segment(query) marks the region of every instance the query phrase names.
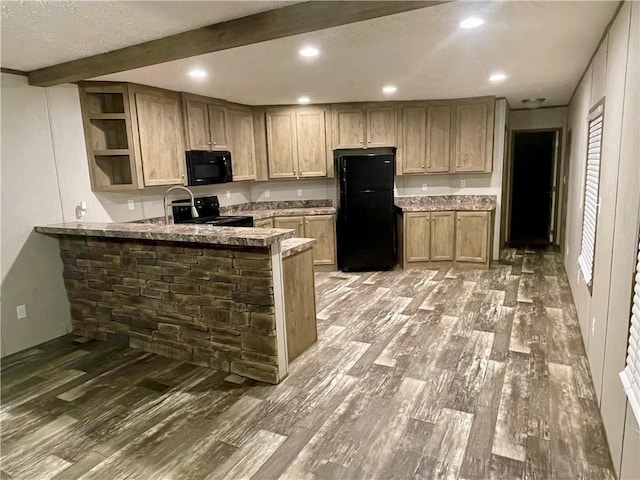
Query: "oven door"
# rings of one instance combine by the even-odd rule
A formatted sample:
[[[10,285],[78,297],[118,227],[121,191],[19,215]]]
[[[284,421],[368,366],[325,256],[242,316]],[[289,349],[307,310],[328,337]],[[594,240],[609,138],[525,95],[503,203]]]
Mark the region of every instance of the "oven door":
[[[186,151],[186,167],[188,178],[188,185],[192,186],[232,182],[231,157],[230,152],[194,151]]]

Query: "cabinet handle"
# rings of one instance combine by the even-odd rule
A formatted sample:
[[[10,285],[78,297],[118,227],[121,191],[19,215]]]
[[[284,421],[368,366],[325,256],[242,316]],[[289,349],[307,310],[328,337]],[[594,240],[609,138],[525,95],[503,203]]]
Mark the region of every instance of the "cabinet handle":
[[[430,163],[428,166],[429,170],[432,166]]]
[[[213,143],[210,141],[206,143],[209,145],[210,145]]]
[[[456,167],[459,167],[460,166],[459,163],[456,163]]]
[[[217,145],[217,143],[215,142],[213,142],[213,145]]]

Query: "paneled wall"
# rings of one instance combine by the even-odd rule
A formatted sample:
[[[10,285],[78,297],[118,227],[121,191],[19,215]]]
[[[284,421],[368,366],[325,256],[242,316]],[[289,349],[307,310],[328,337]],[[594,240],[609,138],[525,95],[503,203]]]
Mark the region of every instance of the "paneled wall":
[[[570,167],[565,264],[578,314],[584,341],[615,468],[621,478],[640,479],[640,436],[637,423],[628,405],[618,374],[624,368],[630,312],[631,286],[640,222],[640,148],[639,135],[640,127],[638,65],[640,54],[638,35],[640,28],[640,3],[625,1],[580,83],[569,106],[568,127],[572,132]],[[587,117],[590,109],[604,97],[604,132],[602,150],[593,288],[591,293],[584,282],[577,263],[581,242],[587,134]]]

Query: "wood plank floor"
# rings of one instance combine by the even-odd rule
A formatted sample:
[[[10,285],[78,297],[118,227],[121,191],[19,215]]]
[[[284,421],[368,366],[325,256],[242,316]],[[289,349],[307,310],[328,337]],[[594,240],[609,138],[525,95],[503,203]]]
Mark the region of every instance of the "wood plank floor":
[[[290,377],[275,387],[118,346],[92,341],[78,343],[68,336],[4,359],[2,366],[2,408],[1,417],[2,479],[189,479],[251,478],[263,480],[280,478],[365,479],[409,478],[484,479],[613,479],[611,463],[571,296],[560,256],[549,251],[507,250],[502,261],[488,270],[473,269],[409,270],[357,274],[317,273],[319,342],[291,365]]]

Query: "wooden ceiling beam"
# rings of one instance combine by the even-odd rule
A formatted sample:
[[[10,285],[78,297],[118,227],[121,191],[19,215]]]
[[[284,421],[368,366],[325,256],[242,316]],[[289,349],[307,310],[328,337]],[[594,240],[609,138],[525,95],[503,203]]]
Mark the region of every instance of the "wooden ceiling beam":
[[[29,84],[39,86],[49,86],[82,80],[204,54],[348,24],[423,8],[448,2],[442,1],[307,1],[200,28],[104,53],[35,70],[28,72]]]

